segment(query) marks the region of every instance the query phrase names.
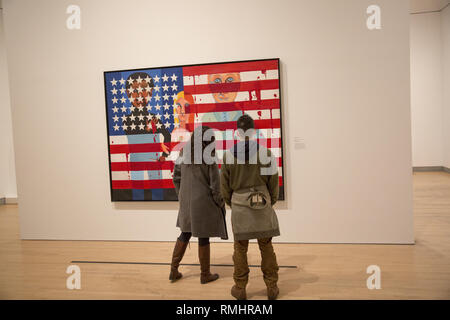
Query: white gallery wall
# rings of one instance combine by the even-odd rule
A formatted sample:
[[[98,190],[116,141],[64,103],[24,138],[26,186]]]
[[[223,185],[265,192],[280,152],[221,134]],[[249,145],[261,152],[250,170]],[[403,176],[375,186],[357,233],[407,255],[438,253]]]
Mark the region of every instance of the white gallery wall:
[[[13,139],[9,86],[7,62],[2,10],[0,10],[0,199],[5,198],[9,201],[15,201],[17,198],[17,193],[15,169]]]
[[[433,13],[411,14],[411,32],[410,36],[411,56],[411,110],[412,132],[412,152],[413,166],[443,166],[444,149],[443,147],[444,139],[443,135],[442,80],[441,35],[441,16],[440,12],[431,12]]]
[[[443,164],[445,167],[450,169],[450,6],[447,6],[441,13],[441,28],[442,50],[441,60],[442,62],[442,79],[443,99],[442,103],[443,109],[443,132],[444,154]]]
[[[382,29],[370,31],[366,27],[366,9],[373,1],[358,0],[282,1],[141,1],[37,1],[5,0],[4,8],[19,199],[20,228],[22,239],[171,240],[180,233],[175,227],[178,202],[142,202],[110,203],[103,72],[109,70],[280,57],[281,64],[282,105],[286,200],[276,204],[282,236],[275,239],[282,242],[413,243],[409,59],[409,0],[377,1],[381,8]],[[81,7],[81,30],[66,29],[66,9],[71,3]],[[293,148],[296,137],[304,140],[301,148]]]
[[[412,162],[414,167],[443,166],[450,169],[450,84],[449,80],[450,58],[450,17],[450,5],[441,11],[430,12],[426,10],[419,11],[419,13],[411,15],[411,30],[410,34],[411,58],[411,110],[412,132]],[[445,1],[441,1],[438,8],[442,9],[445,5]]]

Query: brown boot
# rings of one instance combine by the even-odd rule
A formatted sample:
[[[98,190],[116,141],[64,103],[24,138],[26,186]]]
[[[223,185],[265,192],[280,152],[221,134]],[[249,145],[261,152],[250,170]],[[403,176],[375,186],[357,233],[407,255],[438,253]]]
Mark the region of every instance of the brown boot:
[[[276,300],[279,294],[279,289],[277,285],[271,287],[267,287],[267,292],[268,300]]]
[[[171,269],[170,273],[169,278],[173,283],[182,277],[182,275],[178,270],[179,265],[183,257],[187,247],[188,243],[189,242],[183,242],[178,239],[177,239],[173,252],[171,265]]]
[[[234,285],[231,290],[231,295],[238,300],[246,300],[247,298],[246,294],[246,290],[245,288],[241,288],[235,285]]]
[[[234,251],[233,256],[234,270],[233,277],[235,284],[231,290],[231,295],[239,300],[246,300],[246,291],[245,289],[248,282],[248,277],[250,271],[248,265],[247,254],[249,242],[248,240],[243,240],[239,241],[234,241]]]
[[[278,272],[279,268],[277,262],[276,257],[271,240],[271,238],[266,238],[262,239],[258,239],[258,243],[262,258],[261,265],[264,280],[267,287],[267,295],[269,300],[275,300],[279,293],[279,288],[277,287],[278,277]]]
[[[202,284],[217,280],[220,276],[217,274],[211,274],[210,271],[210,244],[206,244],[208,245],[199,246],[198,248],[200,265],[201,269],[201,275],[200,280]]]

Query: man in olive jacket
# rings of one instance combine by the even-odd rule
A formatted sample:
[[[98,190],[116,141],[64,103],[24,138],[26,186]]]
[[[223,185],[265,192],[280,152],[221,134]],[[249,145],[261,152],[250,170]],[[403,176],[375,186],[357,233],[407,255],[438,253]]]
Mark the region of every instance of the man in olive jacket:
[[[272,207],[278,199],[279,189],[278,169],[275,160],[270,151],[257,143],[253,138],[255,132],[253,119],[245,113],[237,121],[237,128],[242,140],[224,154],[224,159],[221,169],[221,192],[225,202],[232,208],[232,221],[234,237],[234,252],[233,256],[234,268],[233,276],[235,283],[231,290],[232,296],[239,300],[246,300],[246,286],[248,282],[249,269],[247,258],[249,239],[257,239],[262,258],[261,267],[266,285],[268,298],[272,300],[277,298],[279,291],[277,284],[278,278],[278,266],[275,253],[272,244],[272,237],[280,235],[276,214]],[[263,214],[258,214],[263,210],[252,212],[252,207],[244,207],[237,202],[238,194],[242,200],[242,195],[254,194],[256,188],[267,196],[267,203]]]

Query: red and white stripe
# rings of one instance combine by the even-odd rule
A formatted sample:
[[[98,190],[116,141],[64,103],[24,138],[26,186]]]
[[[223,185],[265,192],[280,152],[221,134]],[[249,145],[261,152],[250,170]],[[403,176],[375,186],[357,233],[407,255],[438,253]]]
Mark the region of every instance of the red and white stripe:
[[[263,138],[258,140],[260,144],[268,148],[277,161],[280,184],[282,186],[282,164],[279,79],[278,60],[264,60],[261,61],[203,65],[183,67],[183,73],[184,93],[193,95],[194,101],[189,112],[195,114],[194,123],[188,124],[188,130],[193,131],[195,127],[201,123],[217,130],[225,131],[236,129],[236,121],[222,122],[202,122],[203,117],[213,112],[232,112],[239,111],[247,113],[254,119],[256,128],[262,133]],[[158,152],[162,151],[160,143],[128,144],[127,136],[110,136],[110,151],[113,189],[124,189],[173,188],[172,180],[174,163],[179,153],[178,143],[165,144],[172,152],[166,161],[130,162],[129,153]],[[237,141],[234,131],[230,131],[225,134],[216,134],[216,151],[218,158],[222,159],[225,151],[233,146]],[[208,74],[239,73],[240,77],[240,83],[208,84]],[[236,97],[233,102],[227,102],[217,103],[214,98],[214,94],[219,92],[237,92]],[[130,171],[141,171],[145,180],[137,181],[132,181]],[[147,170],[159,170],[159,179],[149,180]]]

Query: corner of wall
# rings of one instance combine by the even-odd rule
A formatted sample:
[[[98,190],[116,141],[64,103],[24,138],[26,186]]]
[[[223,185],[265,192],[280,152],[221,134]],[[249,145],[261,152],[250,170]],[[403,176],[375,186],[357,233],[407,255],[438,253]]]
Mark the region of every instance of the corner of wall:
[[[443,118],[442,116],[443,124],[443,145],[444,161],[443,165],[450,171],[450,88],[450,18],[450,5],[447,5],[441,12],[441,41],[442,73],[442,104]]]
[[[3,10],[0,10],[0,131],[0,186],[0,194],[9,198],[17,198],[17,191],[14,150],[12,122],[11,105],[9,81],[8,68],[6,50],[6,44],[3,20]],[[2,8],[2,4],[0,0],[0,8]]]

